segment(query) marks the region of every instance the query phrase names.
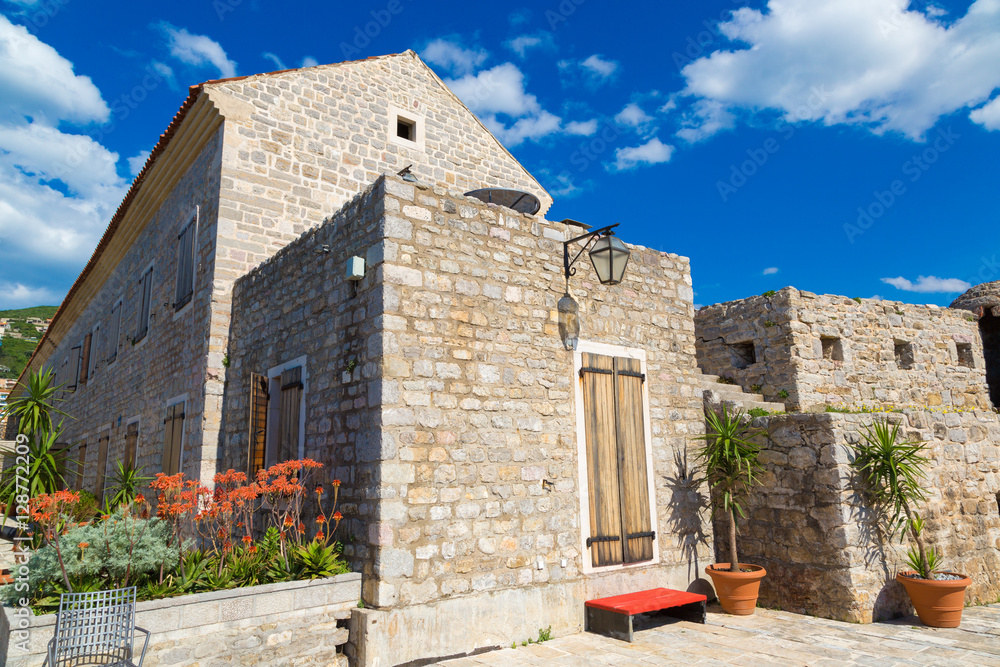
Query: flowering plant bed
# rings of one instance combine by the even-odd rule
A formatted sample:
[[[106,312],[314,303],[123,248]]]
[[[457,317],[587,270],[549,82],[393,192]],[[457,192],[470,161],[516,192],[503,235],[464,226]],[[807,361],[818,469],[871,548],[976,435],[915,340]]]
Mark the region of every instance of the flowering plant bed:
[[[30,499],[31,527],[40,534],[45,545],[30,557],[25,576],[0,590],[0,596],[9,603],[26,596],[36,614],[56,611],[61,592],[79,592],[137,585],[137,599],[143,600],[295,580],[325,578],[350,571],[341,556],[341,544],[332,539],[343,516],[336,511],[340,481],[331,482],[333,501],[329,518],[323,509],[324,485],[309,490],[308,476],[323,465],[309,459],[283,462],[260,471],[251,482],[244,473],[232,471],[216,474],[212,490],[193,480],[183,480],[183,473],[171,476],[159,473],[151,484],[152,503],[142,493],[122,503],[113,513],[85,523],[74,520],[81,498],[78,492],[62,491]],[[311,496],[317,511],[310,530],[304,522],[305,506]]]

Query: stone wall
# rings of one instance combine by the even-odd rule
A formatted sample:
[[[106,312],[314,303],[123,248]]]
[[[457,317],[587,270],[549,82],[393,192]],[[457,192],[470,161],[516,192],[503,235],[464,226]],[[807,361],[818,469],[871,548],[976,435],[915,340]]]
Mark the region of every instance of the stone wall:
[[[820,410],[826,405],[861,406],[946,406],[967,409],[990,408],[981,340],[975,320],[966,311],[866,299],[857,301],[842,296],[822,295],[786,288],[770,296],[757,296],[702,308],[695,314],[699,366],[706,373],[730,378],[750,393],[763,393],[768,401],[782,401],[792,410]]]
[[[247,407],[237,399],[247,372],[308,355],[307,450],[340,474],[351,517],[349,555],[365,575],[363,597],[373,613],[396,609],[408,616],[425,603],[475,604],[507,590],[538,589],[555,598],[622,591],[637,585],[688,588],[698,579],[711,551],[710,528],[699,506],[704,495],[687,464],[688,439],[704,429],[694,350],[692,293],[687,259],[635,246],[624,284],[601,287],[584,261],[570,283],[581,308],[582,341],[640,348],[646,353],[659,563],[584,574],[576,427],[574,352],[562,348],[555,304],[563,294],[562,239],[580,230],[482,203],[445,189],[386,177],[342,213],[241,280],[235,290],[225,421],[227,460],[244,460]],[[475,648],[475,638],[443,630],[444,640],[399,620],[399,633],[381,639],[420,650],[461,652]],[[340,290],[343,260],[354,253],[368,258],[367,272],[355,298]],[[330,244],[329,266],[313,252],[319,244]],[[357,356],[354,372],[344,374],[348,355]],[[510,635],[515,629],[497,626],[497,635]],[[496,609],[492,623],[505,622]]]
[[[348,658],[345,650],[349,637],[349,620],[360,596],[360,575],[352,573],[321,580],[287,582],[189,595],[137,603],[135,624],[151,632],[143,665],[150,667],[201,664],[275,664],[316,665],[348,667]],[[56,614],[21,618],[12,608],[5,607],[0,615],[0,664],[9,667],[37,667],[43,665],[47,643],[54,635]],[[144,635],[136,633],[136,650],[141,650]]]
[[[857,414],[802,414],[758,418],[753,424],[769,433],[761,456],[766,470],[749,503],[748,519],[743,522],[738,543],[741,561],[763,565],[768,573],[761,585],[761,606],[854,622],[870,622],[909,613],[907,593],[893,580],[897,571],[906,568],[905,553],[909,543],[881,540],[871,520],[871,512],[857,491],[851,466],[852,444],[860,441],[860,429],[879,417],[902,421],[901,433],[909,440],[928,442],[928,501],[918,512],[927,520],[926,541],[943,552],[946,569],[969,575],[974,580],[965,597],[968,604],[993,603],[1000,597],[1000,446],[1000,422],[993,412],[947,413],[911,410],[881,415]],[[729,559],[726,525],[716,521],[716,549],[720,561]]]
[[[99,325],[100,333],[94,337],[91,354],[100,356],[93,375],[73,392],[64,392],[59,408],[71,416],[63,421],[64,433],[61,440],[71,446],[71,460],[79,460],[79,443],[87,442],[84,487],[93,491],[97,482],[98,438],[110,428],[108,466],[109,476],[116,460],[124,457],[126,425],[133,418],[139,417],[138,463],[151,473],[161,469],[166,401],[186,394],[183,470],[192,478],[201,475],[201,416],[203,411],[205,359],[215,252],[215,226],[217,214],[222,135],[221,128],[207,144],[155,213],[68,332],[49,355],[46,367],[54,369],[60,382],[67,382],[76,371],[75,359],[70,359],[71,348],[81,343],[85,335]],[[198,208],[199,224],[196,243],[194,296],[189,304],[179,312],[174,311],[177,270],[178,234]],[[149,326],[146,337],[134,344],[142,295],[140,281],[144,270],[152,264],[153,273]],[[123,304],[118,340],[109,340],[112,308],[120,298]],[[111,365],[106,362],[113,344],[117,349],[117,358]],[[214,470],[215,446],[207,459]]]

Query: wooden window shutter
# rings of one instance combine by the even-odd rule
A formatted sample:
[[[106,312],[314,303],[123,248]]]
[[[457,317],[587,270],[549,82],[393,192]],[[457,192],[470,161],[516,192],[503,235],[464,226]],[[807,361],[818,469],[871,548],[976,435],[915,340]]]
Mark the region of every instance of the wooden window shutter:
[[[584,353],[582,373],[590,514],[590,537],[588,541],[594,567],[623,563],[623,551],[621,521],[621,503],[614,409],[615,395],[613,358]]]
[[[178,237],[179,246],[178,257],[178,270],[174,306],[175,310],[181,310],[191,299],[193,294],[194,248],[196,226],[193,218]]]
[[[119,301],[113,308],[111,314],[110,327],[108,333],[107,343],[108,347],[106,360],[109,364],[115,361],[117,357],[120,330],[122,303]]]
[[[151,301],[152,266],[143,276],[140,282],[140,290],[137,327],[136,331],[135,340],[137,342],[145,337],[148,331]]]
[[[130,467],[134,467],[137,459],[138,433],[139,422],[132,422],[126,426],[125,453],[125,458],[126,464]]]
[[[99,445],[97,467],[96,473],[97,475],[97,480],[94,494],[99,502],[103,502],[106,478],[108,455],[108,451],[110,436],[111,435],[107,434],[99,439]]]
[[[180,470],[182,437],[185,417],[184,409],[185,403],[179,403],[167,408],[167,415],[164,421],[165,425],[164,448],[161,468],[164,473],[169,476],[177,474]]]
[[[249,434],[248,457],[248,478],[254,479],[258,471],[264,468],[265,462],[266,434],[267,430],[267,416],[269,404],[269,382],[268,377],[251,372]]]
[[[98,369],[98,363],[100,359],[100,352],[102,348],[101,329],[99,324],[91,334],[92,338],[92,347],[89,355],[87,375],[88,379],[95,377]]]
[[[78,459],[76,463],[76,471],[75,490],[79,491],[83,489],[84,473],[86,461],[86,453],[87,447],[86,442],[80,442],[78,449]]]
[[[299,426],[300,408],[303,385],[301,378],[302,372],[301,366],[282,371],[281,378],[281,397],[279,423],[279,439],[277,457],[277,463],[298,458]]]
[[[643,399],[643,377],[639,360],[584,353],[582,357],[581,375],[583,388],[590,512],[590,537],[588,541],[594,566],[652,560],[655,534],[652,527],[649,495]]]
[[[90,361],[92,340],[93,334],[89,332],[84,338],[81,354],[81,359],[79,369],[79,375],[78,382],[81,384],[87,383]]]
[[[71,348],[71,353],[69,359],[71,372],[68,383],[66,386],[66,390],[72,392],[76,390],[79,378],[81,367],[80,368],[81,353],[82,345],[78,345]]]

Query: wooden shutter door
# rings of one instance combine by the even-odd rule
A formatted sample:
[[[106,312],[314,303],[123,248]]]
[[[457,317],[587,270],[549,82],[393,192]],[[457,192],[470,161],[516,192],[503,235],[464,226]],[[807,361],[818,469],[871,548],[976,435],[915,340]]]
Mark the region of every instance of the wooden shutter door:
[[[96,475],[97,473],[97,481],[94,494],[99,502],[103,502],[104,491],[106,480],[106,470],[108,457],[109,435],[105,435],[99,439],[99,448]]]
[[[137,454],[138,432],[139,422],[131,422],[127,427],[125,446],[125,458],[126,464],[130,467],[136,466]]]
[[[92,340],[92,333],[89,333],[85,336],[82,348],[80,365],[79,370],[79,376],[78,381],[82,384],[87,382],[90,359]]]
[[[179,403],[168,408],[165,421],[164,450],[161,468],[164,473],[169,476],[177,474],[180,470],[181,444],[185,414],[184,413],[184,403]]]
[[[258,471],[264,468],[267,424],[267,415],[269,403],[268,377],[251,372],[251,376],[248,458],[248,478],[253,479]]]
[[[614,409],[615,395],[613,358],[600,355],[583,353],[581,375],[583,387],[590,516],[590,537],[587,542],[591,550],[592,562],[595,567],[623,563],[623,551],[621,521],[621,503]]]
[[[615,358],[617,398],[617,435],[622,485],[622,512],[625,536],[625,562],[637,562],[653,559],[653,531],[652,527],[646,463],[645,429],[643,406],[643,377],[639,359]]]
[[[301,380],[301,366],[282,371],[281,378],[281,406],[279,421],[279,448],[277,462],[281,462],[298,458],[299,427],[300,407],[303,384]]]
[[[79,444],[78,450],[77,473],[75,484],[75,490],[79,491],[83,490],[84,472],[86,461],[86,442]]]

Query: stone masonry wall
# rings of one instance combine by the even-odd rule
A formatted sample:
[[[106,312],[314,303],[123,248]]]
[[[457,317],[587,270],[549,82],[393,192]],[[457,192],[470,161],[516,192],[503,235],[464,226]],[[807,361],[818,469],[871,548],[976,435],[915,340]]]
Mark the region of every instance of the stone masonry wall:
[[[861,406],[946,406],[967,409],[990,408],[982,346],[976,322],[967,312],[934,306],[918,306],[896,302],[852,299],[785,288],[772,296],[757,296],[702,308],[695,314],[699,366],[706,373],[730,378],[749,392],[762,393],[768,401],[784,401],[790,410],[820,410],[826,405]]]
[[[63,421],[63,441],[71,445],[71,460],[79,460],[79,443],[87,442],[84,487],[93,491],[97,481],[98,439],[109,425],[108,481],[117,460],[124,457],[126,423],[135,416],[139,418],[138,462],[149,475],[161,469],[166,401],[187,393],[183,469],[190,477],[199,477],[202,454],[200,450],[206,342],[214,256],[222,135],[220,127],[149,221],[107,280],[51,354],[47,363],[65,381],[75,373],[75,359],[69,360],[71,348],[80,344],[87,333],[100,324],[100,335],[95,335],[91,355],[100,355],[93,376],[71,393],[66,392],[59,408],[71,416]],[[200,206],[196,253],[196,274],[192,301],[177,314],[173,307],[177,277],[178,234],[196,210]],[[152,263],[153,275],[149,327],[145,339],[133,344],[141,301],[140,277]],[[118,341],[108,340],[113,305],[121,298],[123,303]],[[117,359],[110,365],[105,362],[113,344],[118,348]],[[213,470],[215,449],[211,448],[209,464]]]
[[[219,234],[205,398],[212,410],[204,426],[206,442],[217,443],[225,369],[222,363],[229,334],[232,287],[235,281],[307,230],[316,227],[384,173],[395,173],[407,166],[425,182],[464,191],[488,186],[521,189],[540,197],[543,213],[552,203],[551,197],[411,50],[402,54],[267,75],[206,86],[206,92],[226,118],[222,168]],[[423,117],[423,141],[419,143],[398,142],[390,107]]]
[[[505,589],[581,580],[582,560],[573,353],[563,349],[557,330],[556,303],[564,291],[560,257],[566,226],[473,200],[453,191],[387,176],[342,213],[241,280],[235,292],[225,422],[227,461],[245,461],[245,373],[308,354],[307,453],[329,463],[344,482],[345,514],[351,513],[349,554],[364,573],[365,603],[384,609]],[[694,352],[692,293],[687,259],[635,246],[625,282],[618,287],[601,287],[584,261],[571,286],[581,306],[582,340],[642,348],[646,351],[661,565],[613,572],[622,586],[630,573],[662,585],[686,587],[699,576],[711,549],[707,517],[698,513],[698,487],[685,464],[688,439],[704,429]],[[345,301],[339,282],[344,258],[353,254],[368,256],[367,274],[355,297]],[[332,247],[328,266],[312,252],[322,242]],[[357,365],[350,377],[343,372],[348,355],[357,355]]]
[[[907,593],[893,580],[898,570],[906,568],[905,553],[910,543],[881,540],[871,520],[871,512],[857,491],[850,463],[853,444],[860,441],[860,428],[873,422],[873,414],[791,414],[757,419],[754,425],[768,432],[761,459],[766,469],[750,500],[747,520],[742,522],[738,545],[741,561],[764,565],[768,574],[761,583],[760,605],[853,622],[871,622],[909,613]],[[901,421],[904,438],[928,443],[928,503],[916,509],[927,521],[926,542],[942,551],[947,570],[968,574],[973,582],[966,595],[967,604],[993,603],[1000,595],[1000,513],[997,494],[1000,490],[1000,421],[993,412],[947,413],[911,410],[879,416]],[[729,558],[725,524],[716,521],[716,549],[720,560]]]

